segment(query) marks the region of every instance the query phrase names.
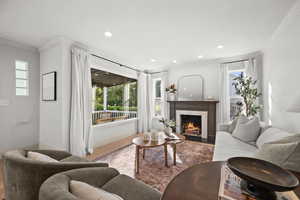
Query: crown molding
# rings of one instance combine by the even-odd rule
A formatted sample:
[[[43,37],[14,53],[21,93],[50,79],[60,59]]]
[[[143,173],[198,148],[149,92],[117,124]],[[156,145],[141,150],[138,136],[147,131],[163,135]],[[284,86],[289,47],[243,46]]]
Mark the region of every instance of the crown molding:
[[[27,44],[26,44],[16,41],[5,38],[2,36],[0,36],[0,44],[11,46],[18,48],[25,49],[23,50],[28,50],[33,52],[36,53],[38,52],[38,48],[31,46]]]

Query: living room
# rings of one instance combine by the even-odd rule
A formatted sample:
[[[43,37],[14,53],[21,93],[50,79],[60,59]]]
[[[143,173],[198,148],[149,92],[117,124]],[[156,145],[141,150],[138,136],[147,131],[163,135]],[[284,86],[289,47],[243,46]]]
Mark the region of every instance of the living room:
[[[171,200],[218,199],[299,199],[300,157],[300,93],[298,86],[300,39],[300,0],[260,0],[244,1],[192,0],[187,2],[179,1],[87,1],[31,0],[24,1],[2,0],[0,4],[0,139],[0,199],[50,200],[57,199],[118,199]],[[232,180],[242,180],[237,185],[240,196],[231,197],[222,193],[226,177],[236,177]],[[268,180],[267,173],[271,174],[274,179]]]

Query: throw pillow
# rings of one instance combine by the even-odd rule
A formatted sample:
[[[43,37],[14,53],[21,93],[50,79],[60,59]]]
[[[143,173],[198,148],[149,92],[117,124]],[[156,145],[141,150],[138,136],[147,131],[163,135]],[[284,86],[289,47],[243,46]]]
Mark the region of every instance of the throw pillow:
[[[282,167],[288,158],[296,148],[298,144],[299,143],[295,142],[293,143],[277,144],[267,143],[262,145],[262,146],[256,154],[255,157],[259,159],[268,161]]]
[[[47,162],[59,162],[59,161],[48,156],[47,155],[36,152],[28,151],[27,154],[27,158],[38,161]]]
[[[269,128],[263,132],[258,138],[256,142],[256,146],[259,148],[261,148],[263,144],[272,142],[285,138],[285,137],[294,135],[294,134],[286,132],[276,128]]]
[[[276,141],[269,143],[263,144],[256,155],[256,157],[265,160],[272,162],[286,169],[292,170],[293,171],[300,172],[300,134],[294,134],[296,135],[286,137]]]
[[[244,117],[246,116],[239,116],[241,117],[237,117],[230,123],[232,124],[230,124],[228,129],[229,133],[232,133],[236,127],[236,125],[238,121],[239,118]]]
[[[248,143],[249,142],[257,141],[256,140],[260,132],[260,128],[259,121],[257,117],[255,117],[250,120],[246,118],[239,118],[235,129],[232,134],[232,136],[240,140]]]
[[[78,181],[71,180],[70,183],[70,192],[74,195],[80,199],[89,200],[124,200],[119,196],[117,195],[106,191],[100,188],[97,188],[86,183]]]

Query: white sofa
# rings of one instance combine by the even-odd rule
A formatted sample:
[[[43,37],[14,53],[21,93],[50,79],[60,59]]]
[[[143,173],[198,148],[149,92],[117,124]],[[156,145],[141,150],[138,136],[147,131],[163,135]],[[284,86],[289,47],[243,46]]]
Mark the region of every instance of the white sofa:
[[[242,141],[231,136],[233,135],[229,132],[229,130],[230,124],[224,124],[219,126],[219,129],[216,134],[215,148],[214,150],[213,161],[226,161],[228,158],[240,156],[245,157],[253,157],[256,153],[258,151],[258,147],[257,147],[255,142],[254,142],[250,144]],[[280,136],[275,138],[273,138],[269,136],[265,139],[264,143],[270,142],[273,140],[282,138],[291,135],[291,133],[286,132],[279,129],[273,128],[272,127],[272,132],[276,132],[274,133],[280,132]],[[260,135],[264,133],[264,131],[271,127],[269,126],[268,126],[264,123],[260,122],[261,131],[260,129]]]

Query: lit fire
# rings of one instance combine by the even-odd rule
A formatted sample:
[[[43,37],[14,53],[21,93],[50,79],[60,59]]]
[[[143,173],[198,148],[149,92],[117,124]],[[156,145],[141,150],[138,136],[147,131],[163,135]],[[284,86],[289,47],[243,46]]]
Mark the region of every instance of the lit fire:
[[[191,134],[200,134],[200,128],[194,125],[194,123],[190,122],[188,122],[185,126],[185,132]]]

